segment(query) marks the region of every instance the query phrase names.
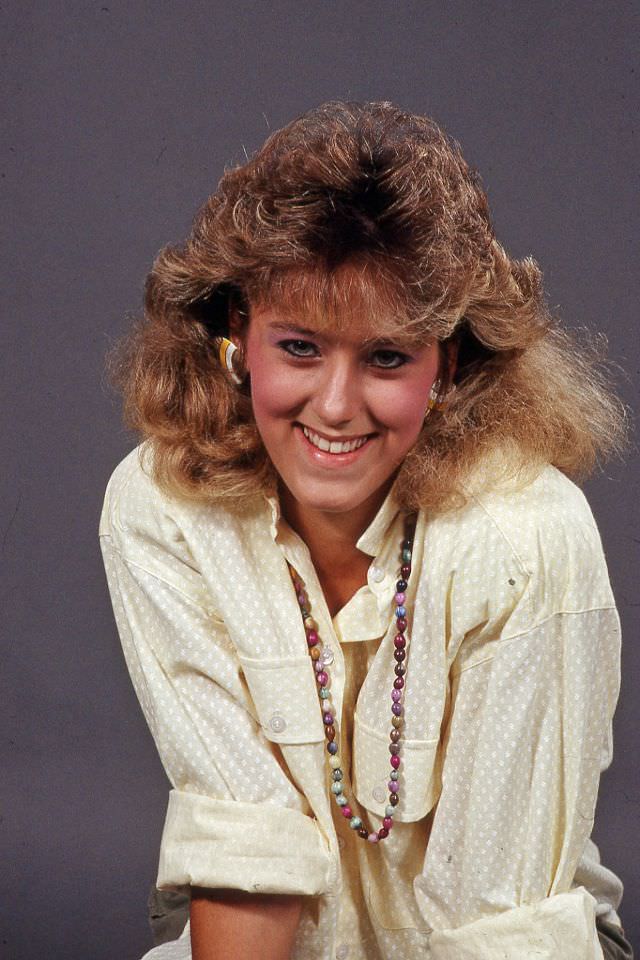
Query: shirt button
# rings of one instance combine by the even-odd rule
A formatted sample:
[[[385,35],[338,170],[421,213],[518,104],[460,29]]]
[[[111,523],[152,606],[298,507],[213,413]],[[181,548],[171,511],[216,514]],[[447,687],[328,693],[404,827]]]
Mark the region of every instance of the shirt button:
[[[374,582],[379,583],[383,581],[385,577],[385,572],[383,568],[374,565],[370,567],[370,574],[371,578]]]
[[[346,944],[342,944],[337,948],[336,953],[336,960],[347,960],[349,953],[349,946]]]
[[[377,786],[373,789],[372,794],[373,798],[376,802],[380,803],[384,802],[386,794],[384,788],[380,786]]]
[[[334,654],[332,649],[328,647],[324,647],[322,654],[322,662],[327,665],[333,664],[334,659]]]
[[[285,730],[287,725],[285,720],[282,716],[278,715],[274,715],[270,720],[270,726],[273,732],[277,733],[281,733]]]

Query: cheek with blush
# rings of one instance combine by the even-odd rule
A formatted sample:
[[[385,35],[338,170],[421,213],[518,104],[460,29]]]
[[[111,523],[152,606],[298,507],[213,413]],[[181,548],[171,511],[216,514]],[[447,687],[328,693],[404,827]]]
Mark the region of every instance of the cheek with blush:
[[[427,408],[429,393],[436,374],[429,370],[425,373],[421,371],[401,382],[378,386],[375,408],[381,423],[390,429],[399,433],[409,443],[414,442],[421,430]]]

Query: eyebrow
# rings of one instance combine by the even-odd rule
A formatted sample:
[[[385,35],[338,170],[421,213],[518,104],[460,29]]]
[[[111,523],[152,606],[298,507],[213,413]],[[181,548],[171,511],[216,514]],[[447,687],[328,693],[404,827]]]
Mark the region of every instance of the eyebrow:
[[[307,336],[316,336],[320,335],[320,331],[299,327],[292,323],[284,321],[273,321],[268,324],[270,330],[284,332],[290,332]]]
[[[364,338],[363,343],[368,346],[403,346],[406,348],[412,347],[416,349],[418,345],[411,338],[400,335],[396,336],[373,336]],[[306,336],[321,337],[327,334],[325,331],[301,327],[285,321],[270,321],[268,325],[270,330],[278,332],[288,332]]]

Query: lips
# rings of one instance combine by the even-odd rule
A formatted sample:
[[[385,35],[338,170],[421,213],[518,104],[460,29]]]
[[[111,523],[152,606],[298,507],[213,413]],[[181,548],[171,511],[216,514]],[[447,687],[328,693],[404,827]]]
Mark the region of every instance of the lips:
[[[341,439],[330,439],[317,433],[304,425],[301,426],[302,431],[309,442],[318,449],[324,452],[336,455],[350,453],[362,447],[369,439],[371,435]]]
[[[358,462],[365,456],[377,434],[356,435],[346,436],[339,440],[320,434],[298,421],[295,426],[303,446],[313,465],[324,468],[344,468]]]

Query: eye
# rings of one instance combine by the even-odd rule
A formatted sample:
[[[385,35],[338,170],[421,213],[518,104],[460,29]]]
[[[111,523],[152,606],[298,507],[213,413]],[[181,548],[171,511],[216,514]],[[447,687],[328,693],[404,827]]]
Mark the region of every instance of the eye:
[[[396,369],[408,363],[410,359],[407,355],[392,349],[377,349],[371,354],[370,361],[373,365],[385,369]]]
[[[291,356],[305,359],[313,357],[317,355],[317,348],[312,342],[305,340],[295,339],[293,340],[283,340],[278,343],[279,348]]]

